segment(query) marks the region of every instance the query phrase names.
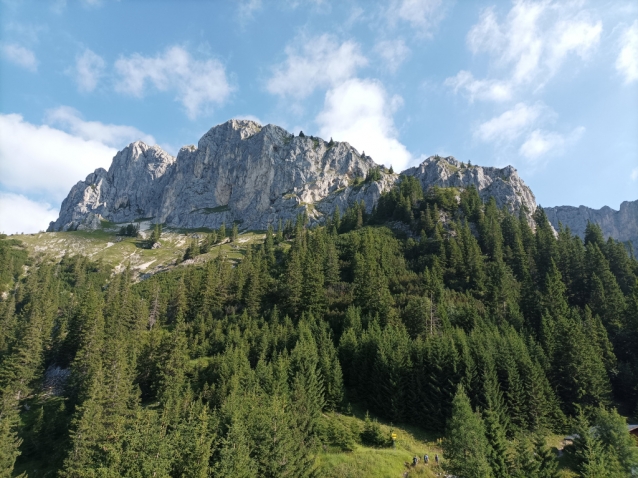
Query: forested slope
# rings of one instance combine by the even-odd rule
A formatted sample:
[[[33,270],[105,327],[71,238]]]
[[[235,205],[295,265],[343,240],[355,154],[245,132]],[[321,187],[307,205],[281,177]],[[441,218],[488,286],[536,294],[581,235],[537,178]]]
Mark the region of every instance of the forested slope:
[[[392,191],[383,195],[371,216],[361,204],[336,215],[323,226],[309,229],[302,215],[295,224],[268,231],[264,244],[250,246],[236,267],[222,255],[201,265],[174,269],[133,285],[130,271],[113,275],[109,266],[77,256],[32,264],[25,275],[26,253],[9,239],[0,241],[0,276],[6,285],[0,307],[0,467],[8,477],[17,457],[17,469],[62,476],[196,476],[245,477],[314,476],[323,473],[317,455],[328,450],[350,451],[360,445],[391,447],[390,437],[370,419],[363,428],[346,426],[335,412],[347,414],[352,404],[390,422],[410,424],[443,436],[443,467],[460,477],[557,476],[557,460],[544,441],[548,434],[576,431],[579,436],[566,450],[567,462],[579,476],[627,476],[638,463],[637,450],[616,407],[626,415],[636,414],[638,398],[638,263],[621,243],[603,240],[599,227],[589,225],[584,241],[563,229],[556,235],[540,207],[535,214],[535,233],[522,212],[520,217],[481,201],[475,189],[432,188],[424,194],[416,178],[404,177]],[[200,244],[193,243],[188,255],[197,255]]]

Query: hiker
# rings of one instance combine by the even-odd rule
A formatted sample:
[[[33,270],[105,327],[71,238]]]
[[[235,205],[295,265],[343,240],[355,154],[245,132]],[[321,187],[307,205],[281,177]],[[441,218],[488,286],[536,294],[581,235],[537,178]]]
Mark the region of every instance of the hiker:
[[[425,454],[424,457],[424,462],[427,466],[429,462],[429,458],[428,454]]]
[[[438,466],[439,463],[439,459],[438,454],[435,454],[435,461]]]
[[[418,460],[417,456],[414,456],[413,461],[413,466],[415,466],[416,467]]]

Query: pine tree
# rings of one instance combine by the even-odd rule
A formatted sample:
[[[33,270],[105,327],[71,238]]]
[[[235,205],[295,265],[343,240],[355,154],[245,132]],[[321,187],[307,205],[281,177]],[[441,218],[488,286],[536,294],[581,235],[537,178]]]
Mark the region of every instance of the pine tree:
[[[302,260],[301,253],[294,245],[288,256],[284,281],[285,300],[287,308],[291,315],[296,316],[300,311],[302,304],[303,279],[302,266]]]
[[[632,470],[638,469],[638,445],[632,438],[628,431],[625,419],[614,409],[608,410],[600,408],[595,412],[594,423],[598,437],[605,448],[614,461],[617,460],[623,472],[628,476],[632,474]]]
[[[230,427],[226,435],[221,442],[221,449],[219,453],[219,460],[216,464],[215,469],[215,476],[222,478],[250,478],[257,477],[258,473],[256,465],[250,455],[250,444],[247,436],[247,432],[239,421],[235,420]]]
[[[573,454],[577,470],[583,477],[592,478],[596,477],[609,478],[619,478],[626,475],[622,472],[620,463],[615,452],[610,453],[601,439],[599,433],[595,427],[591,427],[581,409],[575,419],[574,428],[574,438],[573,451],[569,450]]]
[[[3,401],[0,401],[0,477],[5,478],[13,477],[13,470],[16,459],[21,455],[20,448],[22,441],[17,435],[17,426],[19,422],[17,403],[9,396],[7,396],[7,390],[5,390],[0,397]]]
[[[206,478],[209,474],[209,463],[212,452],[212,445],[214,437],[210,432],[211,418],[208,411],[208,406],[198,401],[185,401],[186,405],[182,405],[181,409],[188,407],[180,418],[175,431],[175,448],[177,457],[173,466],[173,474],[179,476],[186,476],[198,478]]]
[[[558,478],[558,462],[555,453],[546,443],[545,437],[539,433],[534,440],[535,452],[534,456],[537,463],[537,478]]]
[[[507,441],[505,436],[505,432],[501,426],[497,413],[489,409],[484,411],[485,432],[487,440],[489,444],[489,452],[488,459],[494,478],[508,478],[509,474],[507,465],[508,447]]]
[[[274,266],[275,262],[274,242],[273,233],[273,227],[269,224],[266,234],[264,245],[264,251],[266,256],[267,262],[270,267]]]
[[[489,446],[485,433],[485,427],[482,419],[478,413],[473,412],[468,398],[463,387],[460,385],[452,403],[452,414],[447,427],[447,431],[443,446],[445,461],[443,465],[446,471],[455,475],[471,478],[489,478],[494,476],[488,462]]]

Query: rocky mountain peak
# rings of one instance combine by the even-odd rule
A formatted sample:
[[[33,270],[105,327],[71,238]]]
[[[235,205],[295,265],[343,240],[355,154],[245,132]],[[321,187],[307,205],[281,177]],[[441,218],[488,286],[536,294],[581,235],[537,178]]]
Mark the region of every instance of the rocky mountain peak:
[[[517,212],[523,205],[527,210],[529,215],[535,211],[536,207],[535,197],[531,190],[520,178],[515,168],[508,166],[501,168],[477,166],[462,162],[453,157],[441,157],[437,155],[427,158],[419,165],[403,172],[403,174],[414,176],[420,179],[424,190],[432,186],[466,188],[474,185],[483,201],[487,201],[490,197],[494,197],[499,207],[507,206],[511,212]]]
[[[252,120],[233,119],[212,128],[204,134],[197,144],[183,147],[175,158],[157,146],[149,146],[142,142],[132,143],[116,154],[108,171],[99,169],[74,186],[62,205],[58,220],[50,224],[49,231],[98,228],[102,219],[118,223],[150,220],[181,228],[217,228],[223,223],[239,222],[242,229],[263,229],[280,221],[293,220],[304,211],[312,221],[321,221],[338,207],[343,211],[355,202],[364,202],[368,211],[372,210],[381,194],[395,184],[400,175],[392,174],[346,142],[335,142],[312,136],[295,136],[279,126],[270,124],[263,126]],[[495,195],[499,206],[506,205],[516,211],[524,204],[531,213],[536,207],[533,194],[517,175],[514,168],[487,168],[466,165],[452,157],[431,156],[419,165],[402,173],[418,177],[425,189],[434,186],[463,188],[474,185],[484,199]],[[379,168],[381,178],[376,181],[363,181],[372,168]]]

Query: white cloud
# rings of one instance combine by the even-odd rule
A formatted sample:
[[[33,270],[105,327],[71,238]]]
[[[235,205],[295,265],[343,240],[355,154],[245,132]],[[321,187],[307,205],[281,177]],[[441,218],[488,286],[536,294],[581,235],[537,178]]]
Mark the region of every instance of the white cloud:
[[[637,80],[638,80],[638,19],[622,34],[621,45],[621,50],[617,58],[615,65],[616,69],[624,78],[625,85]]]
[[[371,80],[351,79],[326,92],[324,108],[315,121],[320,125],[320,135],[325,138],[332,138],[339,141],[347,141],[360,151],[372,157],[375,162],[393,166],[398,171],[403,170],[412,159],[411,153],[397,139],[398,134],[394,125],[392,115],[402,103],[402,99],[397,96],[389,98],[382,85],[377,81]]]
[[[408,23],[411,27],[415,29],[422,35],[428,37],[432,35],[432,30],[443,17],[443,4],[442,0],[394,0],[390,5],[385,14],[392,26],[400,20]]]
[[[554,121],[557,114],[540,102],[532,105],[520,103],[500,115],[480,124],[474,131],[474,136],[484,142],[494,143],[499,147],[504,148],[509,151],[514,147],[518,148],[518,154],[532,163],[543,164],[540,160],[560,154],[564,151],[566,147],[578,141],[586,129],[582,126],[575,128],[570,134],[562,134],[558,132],[541,129],[540,125]]]
[[[529,160],[535,161],[544,156],[553,155],[562,152],[564,148],[568,143],[572,143],[578,140],[585,131],[584,127],[577,127],[571,134],[566,137],[555,132],[548,132],[537,129],[531,132],[524,143],[520,146],[519,153]]]
[[[301,99],[309,95],[317,88],[335,86],[354,76],[358,68],[367,65],[367,59],[361,54],[359,45],[351,40],[339,44],[333,36],[325,34],[318,37],[297,40],[293,44],[303,43],[300,48],[289,44],[285,50],[287,57],[286,61],[274,69],[274,74],[268,81],[266,87],[270,93],[282,96],[290,96]]]
[[[29,49],[14,43],[5,43],[0,46],[0,50],[4,58],[28,70],[33,72],[37,71],[38,62],[33,51]]]
[[[547,62],[549,68],[552,73],[558,69],[568,55],[573,52],[585,60],[599,42],[602,31],[602,21],[593,22],[587,14],[581,14],[577,19],[559,21],[554,28],[554,35],[555,40],[548,45],[549,50]]]
[[[502,75],[501,80],[467,80],[465,84],[457,86],[459,76],[446,79],[446,84],[454,88],[456,93],[461,88],[469,93],[471,98],[500,101],[503,95],[490,93],[490,86],[497,85],[504,91],[512,92],[516,88],[533,86],[535,88],[541,87],[554,76],[571,54],[586,60],[599,44],[602,31],[602,21],[594,19],[589,11],[581,9],[578,2],[525,1],[517,0],[513,5],[504,20],[500,23],[493,7],[484,9],[478,21],[469,31],[467,37],[468,48],[475,54],[488,53],[492,70]]]
[[[50,203],[33,201],[22,195],[0,192],[0,232],[8,234],[21,233],[32,233],[47,229],[49,222],[57,219],[58,211],[51,207]]]
[[[410,50],[402,39],[396,40],[379,41],[375,46],[375,50],[385,61],[385,66],[391,71],[396,71],[406,59],[410,52]]]
[[[76,64],[73,72],[80,91],[89,92],[95,89],[99,80],[104,73],[105,63],[101,57],[89,49],[87,48],[83,53],[76,58]]]
[[[131,126],[107,124],[95,121],[84,121],[80,113],[71,107],[62,106],[48,111],[46,116],[47,124],[58,127],[65,131],[86,141],[96,141],[110,147],[121,149],[132,142],[140,140],[150,145],[156,144],[155,138]]]
[[[475,99],[483,100],[504,101],[509,100],[512,96],[512,89],[509,83],[495,80],[479,80],[475,79],[471,72],[462,69],[457,75],[446,79],[444,84],[452,88],[456,94],[461,89],[467,94],[472,103]]]
[[[76,111],[69,109],[58,109],[50,113],[48,120],[55,124],[62,124],[69,132],[46,125],[35,125],[25,121],[22,116],[16,114],[0,115],[0,185],[7,191],[40,197],[44,197],[53,202],[61,201],[76,182],[83,179],[98,167],[108,168],[117,150],[109,145],[138,138],[139,131],[131,127],[112,125],[106,125],[96,122],[83,122]],[[140,137],[152,138],[140,133]]]
[[[134,54],[128,57],[122,57],[116,61],[115,68],[120,77],[116,84],[116,91],[141,97],[146,93],[147,83],[152,84],[158,91],[175,90],[178,101],[185,107],[188,117],[193,119],[210,108],[212,104],[220,105],[227,99],[233,90],[228,80],[224,66],[217,59],[211,59],[199,61],[192,58],[186,50],[178,46],[173,46],[161,54],[154,57],[145,57],[139,54]]]
[[[638,168],[636,168],[631,171],[630,176],[631,180],[635,181],[638,180]]]
[[[494,142],[511,141],[517,138],[532,126],[545,110],[541,104],[527,105],[523,103],[518,103],[511,109],[494,118],[479,125],[474,134],[480,139],[485,142]]]
[[[238,11],[239,17],[241,21],[246,21],[252,19],[254,13],[262,8],[262,0],[241,0],[239,2]]]

